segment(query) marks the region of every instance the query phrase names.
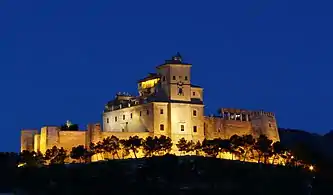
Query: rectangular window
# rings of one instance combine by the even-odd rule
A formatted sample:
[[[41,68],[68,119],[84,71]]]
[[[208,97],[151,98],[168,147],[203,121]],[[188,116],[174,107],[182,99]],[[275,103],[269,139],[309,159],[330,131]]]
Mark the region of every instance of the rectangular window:
[[[147,113],[148,116],[149,114],[149,110],[148,109],[146,113]]]
[[[160,109],[160,114],[163,114],[164,113],[163,109]]]
[[[197,111],[195,110],[193,110],[193,116],[197,116]]]
[[[165,75],[164,77],[163,75],[163,81],[167,80],[166,79]]]
[[[193,92],[193,96],[195,96],[195,94],[197,93]]]
[[[123,120],[125,120],[125,115],[123,115]]]
[[[173,76],[173,80],[176,80],[176,76]]]
[[[140,111],[140,116],[142,116],[142,111]]]
[[[107,123],[109,123],[109,118],[106,119]]]
[[[197,126],[193,126],[193,132],[197,132]]]
[[[188,80],[188,78],[189,77],[185,76],[185,80]]]
[[[133,114],[131,112],[130,116],[131,120],[133,118]]]
[[[184,125],[181,125],[181,131],[184,131],[185,127],[184,129]]]
[[[164,129],[164,124],[160,124],[160,130],[163,131]]]
[[[117,122],[117,117],[115,117],[115,122]]]

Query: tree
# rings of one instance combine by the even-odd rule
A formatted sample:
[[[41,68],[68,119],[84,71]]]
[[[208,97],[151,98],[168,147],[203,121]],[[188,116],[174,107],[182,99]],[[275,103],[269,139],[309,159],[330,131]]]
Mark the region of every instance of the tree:
[[[244,153],[243,157],[243,161],[245,161],[248,153],[250,152],[253,156],[253,149],[255,142],[255,140],[252,135],[243,135],[242,138],[242,142],[244,143],[240,144],[243,146],[245,152]]]
[[[187,140],[184,138],[182,138],[178,140],[178,144],[176,144],[177,147],[179,151],[184,153],[184,156],[187,150],[188,144],[187,145]]]
[[[142,138],[140,138],[137,136],[130,136],[128,140],[126,140],[122,141],[122,143],[126,152],[127,149],[127,151],[132,150],[132,152],[133,152],[136,159],[137,159],[137,154],[138,150],[142,145]]]
[[[238,136],[239,135],[234,135],[230,137],[231,148],[232,158],[232,160],[234,155],[239,157],[240,155],[244,153],[244,151],[242,147],[243,146],[243,142],[242,137]]]
[[[209,156],[216,157],[219,153],[219,148],[218,143],[216,139],[214,140],[207,140],[205,139],[202,144],[202,148],[203,152],[204,152]]]
[[[45,159],[49,161],[50,164],[64,164],[67,157],[67,152],[62,146],[59,150],[56,146],[53,146],[52,149],[48,149],[45,154]]]
[[[202,145],[200,141],[197,141],[197,142],[194,147],[194,149],[196,153],[197,156],[201,154],[200,153],[202,150]]]
[[[156,146],[156,139],[154,139],[150,136],[149,136],[143,141],[142,146],[143,144],[143,149],[145,156],[146,157],[153,156],[154,152],[155,152],[157,147]]]
[[[120,143],[119,138],[116,138],[118,137],[112,135],[111,138],[111,144],[113,159],[114,159],[115,154],[119,160],[120,158],[118,152],[120,149]]]
[[[163,135],[162,134],[159,138],[155,137],[156,138],[157,138],[155,142],[157,142],[157,145],[156,152],[162,152],[167,154],[171,151],[173,143],[172,142],[171,138],[167,137]]]
[[[258,154],[258,163],[262,162],[261,161],[261,158],[264,157],[264,163],[267,164],[267,161],[268,157],[272,156],[272,150],[271,143],[272,145],[272,140],[268,139],[267,136],[263,135],[260,135],[254,146],[254,147]]]
[[[274,142],[272,146],[273,152],[274,157],[272,161],[272,164],[275,164],[275,160],[286,151],[284,147],[282,146],[281,142],[277,141],[279,142]]]
[[[87,158],[88,154],[87,156],[88,151],[87,150],[83,145],[80,145],[76,147],[73,147],[70,153],[70,157],[73,159],[79,160],[80,163],[82,163],[82,161],[87,162]]]
[[[20,163],[25,163],[27,167],[28,166],[40,166],[44,164],[45,162],[44,157],[40,152],[36,152],[32,151],[32,152],[25,150],[20,153]]]
[[[107,137],[103,139],[101,143],[101,153],[105,154],[104,155],[104,156],[112,153],[113,151],[112,145],[111,142],[111,137]]]

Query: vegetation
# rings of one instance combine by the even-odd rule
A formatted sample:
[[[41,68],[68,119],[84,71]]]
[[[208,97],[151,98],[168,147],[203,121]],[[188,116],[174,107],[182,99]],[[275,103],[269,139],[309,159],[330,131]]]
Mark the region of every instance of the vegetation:
[[[46,151],[45,156],[39,153],[24,151],[20,154],[21,158],[21,162],[28,166],[41,166],[44,164],[65,164],[65,162],[84,163],[90,162],[92,156],[95,155],[100,159],[123,159],[133,157],[137,159],[140,152],[143,154],[139,156],[149,157],[158,156],[169,154],[172,148],[177,148],[181,155],[193,155],[218,158],[227,158],[244,162],[254,162],[266,164],[280,164],[294,166],[309,166],[302,160],[303,156],[296,157],[293,151],[288,150],[279,142],[274,143],[262,134],[257,140],[250,135],[239,136],[235,135],[228,139],[222,139],[218,138],[211,140],[204,140],[201,142],[188,141],[184,138],[180,139],[174,146],[170,138],[163,135],[159,137],[148,137],[144,139],[135,136],[120,140],[120,139],[114,136],[108,137],[96,143],[91,143],[88,149],[81,145],[73,147],[71,151],[67,151],[63,148],[54,147]]]
[[[56,191],[60,194],[75,194],[79,193],[90,194],[110,194],[118,192],[127,193],[134,193],[145,192],[149,188],[149,192],[162,194],[179,192],[179,189],[188,190],[192,193],[201,194],[213,193],[234,194],[248,193],[259,194],[297,194],[302,193],[307,194],[311,183],[312,194],[322,194],[329,190],[325,184],[332,181],[330,167],[325,169],[319,165],[331,162],[318,153],[306,142],[300,142],[291,148],[287,141],[283,143],[277,142],[273,143],[265,135],[255,139],[250,135],[239,136],[235,135],[228,139],[216,139],[199,142],[188,141],[184,138],[173,144],[170,138],[164,136],[156,137],[149,137],[142,139],[136,136],[123,140],[114,136],[106,138],[97,143],[91,143],[87,149],[83,145],[73,147],[71,151],[67,151],[63,148],[54,147],[46,151],[45,156],[40,153],[25,151],[19,154],[11,153],[0,153],[1,170],[4,175],[8,175],[2,185],[10,189],[17,188],[23,189],[34,194]],[[120,159],[87,164],[93,155],[99,155],[105,159]],[[180,157],[170,155],[171,148],[179,151]],[[316,163],[315,171],[301,168]],[[68,165],[64,166],[65,162],[81,163],[81,166]],[[24,168],[17,168],[16,164],[25,164]],[[312,182],[314,172],[316,175],[316,182]],[[138,158],[139,154],[144,156],[150,158]],[[234,161],[220,159],[228,158]],[[51,166],[42,166],[47,163]],[[280,163],[288,166],[279,166]],[[128,157],[133,159],[124,159]]]

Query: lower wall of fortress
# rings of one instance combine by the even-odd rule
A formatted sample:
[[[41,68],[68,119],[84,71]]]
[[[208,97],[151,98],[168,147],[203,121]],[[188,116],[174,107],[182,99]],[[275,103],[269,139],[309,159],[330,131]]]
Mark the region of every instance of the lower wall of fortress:
[[[205,138],[208,139],[213,139],[217,138],[228,139],[235,134],[240,136],[249,134],[253,134],[251,122],[245,121],[225,120],[221,118],[206,117],[205,120]]]

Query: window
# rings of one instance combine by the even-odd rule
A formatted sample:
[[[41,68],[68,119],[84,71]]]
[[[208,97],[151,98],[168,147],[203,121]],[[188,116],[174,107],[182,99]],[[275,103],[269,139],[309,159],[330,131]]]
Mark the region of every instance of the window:
[[[165,75],[164,77],[163,75],[163,81],[167,80],[166,79]]]
[[[189,77],[185,76],[185,80],[188,80],[188,78]]]
[[[146,111],[147,115],[149,115],[149,110]]]
[[[182,78],[182,76],[179,76],[180,81]]]
[[[109,118],[106,119],[107,123],[109,123]]]
[[[115,117],[115,122],[117,122],[117,117]]]
[[[197,132],[197,126],[193,126],[193,132]]]
[[[133,118],[133,114],[131,112],[130,116],[131,120]]]
[[[142,111],[140,111],[140,116],[142,116]]]
[[[269,127],[271,127],[271,124],[269,122]]]
[[[164,124],[160,124],[160,130],[163,131],[164,129]]]
[[[191,93],[193,94],[194,97],[196,93],[195,92]]]
[[[193,116],[197,116],[197,111],[195,110],[193,110]]]
[[[160,114],[163,114],[164,113],[163,109],[160,109]]]
[[[184,125],[181,125],[181,131],[184,131]]]
[[[173,76],[173,80],[176,80],[176,76]]]
[[[125,120],[125,115],[123,115],[123,120]]]

